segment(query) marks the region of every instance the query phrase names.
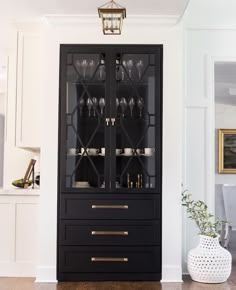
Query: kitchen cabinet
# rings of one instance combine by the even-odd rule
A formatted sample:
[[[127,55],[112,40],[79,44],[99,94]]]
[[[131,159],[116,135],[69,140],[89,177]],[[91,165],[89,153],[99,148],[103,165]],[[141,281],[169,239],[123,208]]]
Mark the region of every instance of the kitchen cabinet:
[[[0,189],[0,228],[1,232],[0,247],[0,277],[35,277],[36,273],[38,246],[38,221],[39,199],[39,190],[33,189]]]
[[[20,30],[18,31],[17,54],[17,87],[16,94],[17,92],[16,101],[16,147],[33,148],[34,150],[38,150],[40,146],[40,72],[41,67],[40,50],[40,35],[39,31]]]
[[[161,280],[161,207],[162,183],[162,45],[61,45],[60,60],[60,98],[58,190],[58,254],[57,277],[59,281],[100,280]]]

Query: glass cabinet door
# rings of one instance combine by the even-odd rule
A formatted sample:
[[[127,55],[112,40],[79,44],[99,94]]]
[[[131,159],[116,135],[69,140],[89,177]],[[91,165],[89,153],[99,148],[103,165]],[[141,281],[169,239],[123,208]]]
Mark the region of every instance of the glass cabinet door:
[[[161,186],[161,85],[161,68],[160,57],[155,52],[151,53],[115,53],[115,69],[115,85],[113,94],[115,98],[112,105],[113,115],[115,118],[114,135],[115,141],[113,145],[113,151],[115,163],[112,180],[114,190],[149,192],[153,190],[159,193]]]
[[[107,148],[106,140],[107,128],[105,120],[105,116],[107,111],[106,84],[106,58],[105,53],[78,53],[77,51],[73,52],[66,52],[61,62],[61,109],[62,113],[61,126],[61,153],[60,158],[64,158],[62,162],[64,165],[61,170],[61,185],[62,189],[71,191],[76,190],[91,191],[104,191],[106,188],[105,182],[106,146]]]

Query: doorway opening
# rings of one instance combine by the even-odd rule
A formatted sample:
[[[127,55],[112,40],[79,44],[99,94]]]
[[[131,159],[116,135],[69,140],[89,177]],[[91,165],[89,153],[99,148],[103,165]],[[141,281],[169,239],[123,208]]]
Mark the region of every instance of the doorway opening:
[[[222,245],[231,252],[233,259],[233,266],[236,270],[236,62],[227,61],[227,62],[222,61],[220,62],[215,62],[214,69],[215,113],[215,195],[215,212],[219,219],[226,222],[223,227],[221,241],[222,239]]]

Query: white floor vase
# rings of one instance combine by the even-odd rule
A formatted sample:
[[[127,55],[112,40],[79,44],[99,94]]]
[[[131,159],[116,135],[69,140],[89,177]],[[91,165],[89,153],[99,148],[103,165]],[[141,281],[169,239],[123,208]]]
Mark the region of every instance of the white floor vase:
[[[195,248],[189,251],[188,256],[188,270],[192,280],[199,282],[208,283],[222,283],[226,281],[231,273],[232,257],[229,251],[220,246],[218,237],[214,238],[208,237],[209,236],[200,235],[200,241],[199,245]]]

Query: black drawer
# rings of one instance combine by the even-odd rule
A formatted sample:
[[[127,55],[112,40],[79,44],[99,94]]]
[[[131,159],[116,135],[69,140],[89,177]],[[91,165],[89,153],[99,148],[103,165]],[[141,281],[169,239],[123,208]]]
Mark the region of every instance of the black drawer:
[[[152,246],[160,245],[160,224],[159,220],[153,221],[92,221],[65,220],[60,222],[60,245],[112,245],[116,246],[135,245],[154,245]]]
[[[60,207],[61,215],[60,214],[61,219],[103,219],[107,220],[118,219],[120,220],[125,219],[135,219],[139,220],[144,219],[160,219],[160,199],[158,195],[154,200],[153,198],[147,199],[138,199],[140,200],[132,199],[86,199],[70,196],[63,195],[61,199]]]
[[[75,272],[86,273],[90,272],[97,273],[113,273],[142,272],[151,273],[160,272],[160,264],[161,258],[160,247],[91,247],[61,246],[59,252],[59,271],[62,272],[77,273]]]

